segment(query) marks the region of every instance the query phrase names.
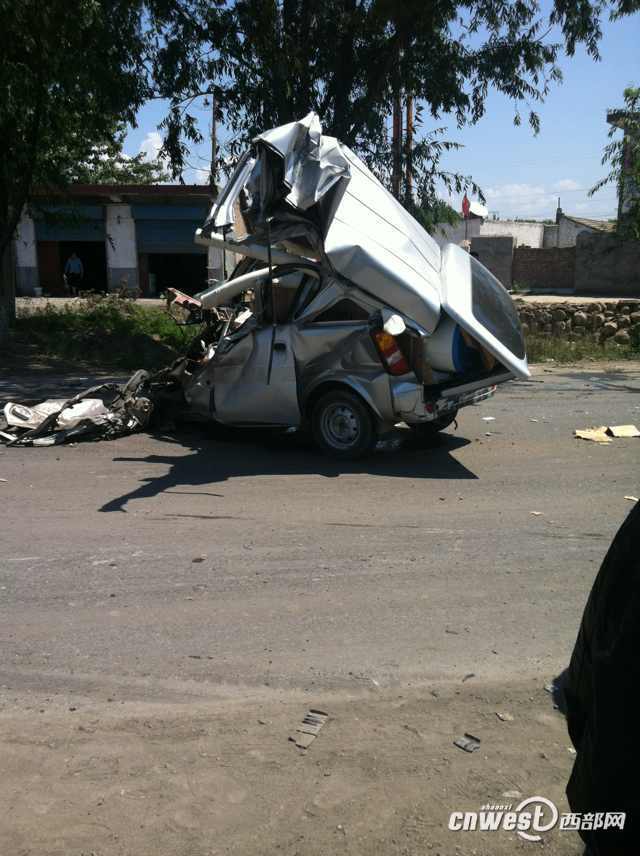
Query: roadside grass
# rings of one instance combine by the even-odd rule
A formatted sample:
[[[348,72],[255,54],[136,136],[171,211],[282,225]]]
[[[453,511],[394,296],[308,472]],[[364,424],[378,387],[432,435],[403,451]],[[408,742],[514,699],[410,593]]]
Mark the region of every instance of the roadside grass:
[[[530,364],[552,361],[560,363],[573,363],[585,361],[640,359],[640,342],[637,337],[631,344],[618,344],[610,340],[600,343],[588,338],[578,339],[572,342],[560,337],[545,337],[529,333],[526,337],[526,347],[527,357]]]
[[[154,370],[165,366],[182,353],[197,333],[198,327],[179,327],[164,308],[140,306],[133,300],[110,295],[91,297],[77,304],[67,304],[59,308],[48,304],[43,308],[28,310],[19,315],[14,326],[14,333],[18,339],[36,348],[41,355],[100,366],[105,369],[133,370],[140,368]]]
[[[27,344],[42,356],[98,366],[103,369],[133,370],[140,368],[153,370],[161,368],[183,353],[200,328],[178,326],[165,308],[143,306],[130,299],[110,295],[106,296],[91,296],[82,301],[58,307],[48,304],[43,308],[26,309],[16,319],[14,333],[16,340]],[[610,341],[600,344],[590,339],[579,339],[573,343],[561,338],[529,334],[525,340],[529,363],[549,362],[572,363],[583,361],[640,359],[640,336],[635,336],[631,345],[618,345]]]

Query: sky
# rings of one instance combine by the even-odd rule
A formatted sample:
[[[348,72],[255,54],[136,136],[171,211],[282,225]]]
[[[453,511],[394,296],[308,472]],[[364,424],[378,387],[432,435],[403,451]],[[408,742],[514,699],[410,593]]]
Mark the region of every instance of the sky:
[[[431,126],[448,126],[445,138],[461,143],[465,148],[445,155],[442,168],[471,175],[484,192],[488,209],[502,218],[554,219],[558,197],[565,214],[602,219],[615,217],[617,208],[615,186],[609,185],[590,198],[586,192],[606,171],[600,163],[603,148],[607,141],[606,109],[622,106],[624,87],[640,84],[640,14],[615,22],[605,22],[600,47],[601,61],[596,63],[580,47],[573,58],[564,57],[560,62],[564,80],[554,87],[544,103],[535,107],[541,119],[541,131],[535,136],[524,118],[528,111],[522,105],[523,123],[520,127],[513,126],[513,104],[497,92],[491,93],[487,99],[485,116],[475,125],[459,129],[445,116]],[[161,137],[157,127],[164,114],[162,101],[145,105],[138,115],[138,127],[129,131],[124,151],[132,155],[142,150],[153,158],[161,146]],[[206,141],[191,150],[184,179],[188,183],[206,183],[208,175],[210,143]],[[201,106],[197,111],[205,137],[209,135],[208,111]],[[460,198],[456,196],[450,202],[459,210]]]

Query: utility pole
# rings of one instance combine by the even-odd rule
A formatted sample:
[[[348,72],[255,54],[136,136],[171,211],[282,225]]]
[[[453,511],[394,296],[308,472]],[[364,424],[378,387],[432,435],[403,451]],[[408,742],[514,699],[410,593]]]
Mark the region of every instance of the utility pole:
[[[211,205],[215,203],[218,195],[217,174],[218,164],[216,98],[213,87],[210,94],[211,100],[211,148],[210,183]],[[209,282],[219,282],[226,280],[227,268],[227,253],[223,248],[215,247],[209,247],[207,256],[208,262],[207,266]]]
[[[406,141],[405,158],[406,180],[405,185],[406,201],[411,202],[413,198],[412,152],[413,144],[414,116],[413,118],[413,96],[407,94],[406,103]]]
[[[211,130],[211,155],[210,178],[210,187],[212,200],[216,199],[218,194],[217,181],[217,131],[216,108],[216,100],[215,93],[212,89],[211,96],[211,119],[212,123]]]
[[[402,107],[400,89],[398,88],[394,94],[393,105],[393,120],[392,153],[393,160],[392,171],[392,192],[395,198],[399,199],[401,194],[402,172]]]

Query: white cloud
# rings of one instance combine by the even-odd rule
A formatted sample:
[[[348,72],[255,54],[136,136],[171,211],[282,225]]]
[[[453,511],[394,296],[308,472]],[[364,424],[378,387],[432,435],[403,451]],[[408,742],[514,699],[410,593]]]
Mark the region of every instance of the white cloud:
[[[503,199],[506,198],[510,199],[534,196],[545,196],[547,192],[543,186],[523,183],[511,183],[492,187],[488,187],[485,192],[487,198]]]
[[[553,186],[554,191],[575,191],[581,189],[581,185],[573,179],[564,179],[557,181]]]
[[[486,188],[485,193],[487,200],[487,206],[491,212],[497,211],[502,219],[517,217],[536,217],[541,218],[554,216],[557,203],[557,197],[553,191],[540,184],[516,183],[509,183]]]
[[[580,214],[597,218],[605,218],[616,214],[616,195],[614,190],[589,197],[586,188],[574,180],[566,178],[547,185],[538,183],[507,183],[484,188],[490,214],[497,213],[500,219],[525,218],[534,219],[554,219],[559,195],[562,208],[567,214]]]
[[[152,161],[157,159],[162,145],[162,138],[159,132],[155,131],[147,132],[147,134],[140,145],[139,150],[140,153],[144,154],[145,160]]]

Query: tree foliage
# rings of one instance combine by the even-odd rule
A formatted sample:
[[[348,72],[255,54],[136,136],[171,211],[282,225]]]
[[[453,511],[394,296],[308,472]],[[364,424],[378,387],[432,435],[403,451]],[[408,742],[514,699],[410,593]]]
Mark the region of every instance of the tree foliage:
[[[617,223],[617,232],[621,237],[640,240],[640,88],[630,87],[624,90],[624,110],[614,111],[616,123],[612,124],[608,134],[610,141],[604,148],[602,160],[603,166],[608,166],[609,170],[608,174],[598,181],[589,192],[590,196],[608,184],[615,184],[623,204]]]
[[[19,0],[0,0],[0,207],[0,254],[5,250],[33,185],[59,185],[75,164],[89,161],[96,146],[113,141],[117,123],[135,122],[136,111],[151,93],[146,67],[148,36],[143,25],[143,0],[77,0],[70,6],[67,0]]]
[[[124,133],[120,133],[117,137],[93,148],[85,160],[71,165],[64,177],[67,183],[96,184],[157,184],[169,181],[170,175],[165,164],[158,157],[150,161],[143,152],[133,156],[126,155],[123,150]]]
[[[0,254],[4,254],[33,185],[60,185],[97,151],[114,143],[119,122],[135,124],[136,111],[150,98],[169,99],[169,111],[162,125],[165,151],[176,177],[184,167],[189,144],[202,139],[191,105],[204,93],[215,94],[217,117],[230,132],[230,153],[237,153],[259,130],[296,119],[313,109],[319,113],[325,128],[351,146],[385,181],[391,161],[387,121],[396,92],[411,94],[422,107],[412,156],[418,205],[429,206],[439,180],[455,189],[472,186],[469,178],[444,172],[440,160],[450,146],[439,129],[442,115],[453,115],[459,126],[483,116],[488,92],[495,89],[513,102],[515,122],[520,122],[524,104],[533,130],[539,125],[536,107],[561,76],[557,61],[563,51],[571,55],[580,44],[597,60],[603,16],[623,16],[639,9],[640,0],[553,0],[550,13],[543,13],[537,0],[309,0],[73,0],[0,0]]]
[[[382,179],[388,181],[392,162],[387,124],[396,91],[411,94],[424,111],[418,118],[426,133],[416,136],[412,155],[416,196],[423,207],[435,199],[434,186],[441,181],[449,190],[476,189],[468,177],[441,171],[438,157],[454,144],[445,142],[440,130],[433,131],[445,113],[454,117],[459,127],[483,117],[489,90],[497,90],[513,103],[516,125],[526,118],[535,132],[539,126],[538,107],[553,85],[562,81],[558,61],[563,53],[572,55],[580,44],[597,60],[603,16],[619,17],[639,9],[639,0],[554,1],[546,15],[536,0],[438,0],[428,3],[420,0],[232,0],[183,0],[180,12],[167,21],[163,34],[165,47],[156,54],[154,67],[160,93],[170,99],[170,111],[164,123],[166,149],[178,171],[184,159],[185,144],[200,137],[190,106],[196,93],[215,91],[218,117],[231,131],[230,151],[234,155],[261,129],[289,122],[315,109],[327,132],[337,136],[355,150]]]

